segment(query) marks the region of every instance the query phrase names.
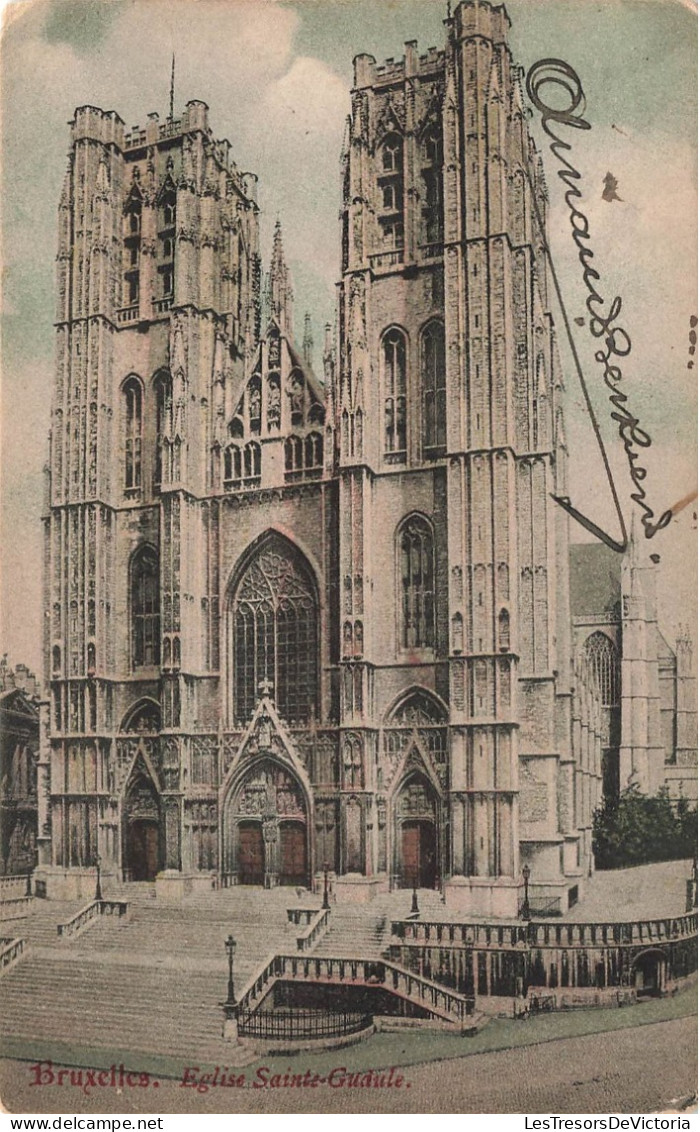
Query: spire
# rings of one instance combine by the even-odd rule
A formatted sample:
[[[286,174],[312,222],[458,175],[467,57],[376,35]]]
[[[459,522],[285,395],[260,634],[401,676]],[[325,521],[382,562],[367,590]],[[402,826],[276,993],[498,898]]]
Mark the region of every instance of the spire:
[[[174,118],[174,95],[175,73],[175,55],[173,51],[172,57],[171,68],[170,100],[170,105],[169,120],[172,122]]]
[[[293,310],[292,306],[293,294],[289,271],[285,260],[282,239],[281,223],[278,218],[275,227],[273,241],[273,249],[267,289],[270,316],[278,322],[281,331],[290,335],[293,333]]]
[[[313,337],[311,319],[311,315],[307,312],[305,315],[304,323],[303,354],[305,363],[310,369],[312,366],[313,344]]]

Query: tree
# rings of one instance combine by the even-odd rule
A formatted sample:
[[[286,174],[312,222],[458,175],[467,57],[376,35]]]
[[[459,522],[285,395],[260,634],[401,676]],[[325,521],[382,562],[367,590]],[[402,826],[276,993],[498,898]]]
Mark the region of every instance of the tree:
[[[697,811],[691,809],[687,799],[682,798],[674,805],[665,786],[654,796],[643,795],[637,786],[633,785],[622,792],[618,799],[606,801],[593,815],[593,847],[597,868],[603,869],[621,868],[658,861],[695,857],[697,853]]]

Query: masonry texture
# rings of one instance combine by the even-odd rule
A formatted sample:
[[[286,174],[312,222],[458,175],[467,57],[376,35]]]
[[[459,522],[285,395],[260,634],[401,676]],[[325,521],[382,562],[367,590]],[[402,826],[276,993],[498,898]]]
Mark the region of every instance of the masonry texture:
[[[313,373],[312,323],[306,318],[301,348],[295,342],[292,285],[278,223],[266,279],[262,279],[255,175],[238,170],[226,141],[215,141],[205,104],[191,100],[182,116],[128,130],[117,114],[85,105],[76,110],[59,218],[56,354],[45,542],[45,647],[48,702],[43,706],[38,774],[38,880],[50,896],[91,895],[97,857],[104,875],[147,881],[175,895],[217,883],[310,886],[327,869],[340,897],[362,901],[391,886],[442,888],[448,908],[471,914],[514,916],[521,906],[526,864],[533,906],[565,912],[594,868],[590,823],[603,794],[632,782],[653,791],[671,775],[678,795],[696,762],[692,656],[685,640],[678,654],[659,644],[655,605],[646,576],[655,568],[637,547],[624,565],[618,606],[610,605],[605,571],[589,559],[571,603],[569,520],[551,497],[568,493],[564,385],[546,268],[547,191],[507,39],[506,9],[466,0],[446,22],[446,47],[421,55],[412,41],[399,61],[358,56],[342,160],[341,251],[337,330],[325,327],[322,374]]]

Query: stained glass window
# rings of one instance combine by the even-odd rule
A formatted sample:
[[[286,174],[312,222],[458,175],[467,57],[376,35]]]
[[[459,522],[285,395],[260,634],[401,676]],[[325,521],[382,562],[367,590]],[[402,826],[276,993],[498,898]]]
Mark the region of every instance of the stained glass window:
[[[160,612],[158,555],[152,546],[144,546],[135,552],[131,560],[131,586],[132,656],[133,667],[151,666],[160,664]]]
[[[163,476],[163,448],[165,436],[171,436],[173,407],[172,396],[172,381],[169,373],[163,372],[156,376],[154,384],[156,399],[156,428],[157,432],[154,471],[154,486],[160,486]]]
[[[390,453],[404,453],[406,448],[406,340],[404,334],[398,328],[392,328],[385,333],[382,340],[382,353],[385,403],[385,452]]]
[[[399,540],[399,564],[401,603],[400,620],[401,648],[434,647],[434,547],[432,530],[427,520],[419,516],[412,516],[400,527]]]
[[[608,636],[601,632],[596,632],[591,635],[586,642],[586,660],[589,674],[600,692],[602,702],[604,706],[615,706],[619,704],[620,696],[620,673],[618,652],[614,643]]]
[[[141,487],[142,408],[142,389],[140,381],[136,377],[132,377],[125,383],[123,391],[124,399],[125,427],[125,489],[130,490]]]
[[[436,320],[429,323],[421,335],[421,348],[420,352],[423,413],[423,449],[443,448],[446,441],[446,393],[445,368],[444,326]]]
[[[240,722],[249,718],[259,697],[263,681],[269,681],[272,696],[283,718],[289,721],[305,721],[315,712],[318,700],[318,615],[315,589],[310,572],[301,556],[279,536],[268,539],[247,568],[238,586],[234,602],[234,677],[236,716]]]

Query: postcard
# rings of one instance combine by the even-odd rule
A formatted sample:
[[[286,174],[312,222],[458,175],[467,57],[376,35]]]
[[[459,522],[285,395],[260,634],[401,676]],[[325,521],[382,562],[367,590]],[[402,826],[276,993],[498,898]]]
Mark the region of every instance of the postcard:
[[[121,1114],[110,1127],[155,1128],[174,1113],[546,1113],[551,1129],[568,1114],[675,1114],[669,1127],[687,1128],[696,1097],[697,863],[696,385],[698,368],[695,9],[681,0],[510,0],[385,0],[24,0],[5,6],[2,47],[3,461],[0,912],[0,1096],[8,1113]]]

